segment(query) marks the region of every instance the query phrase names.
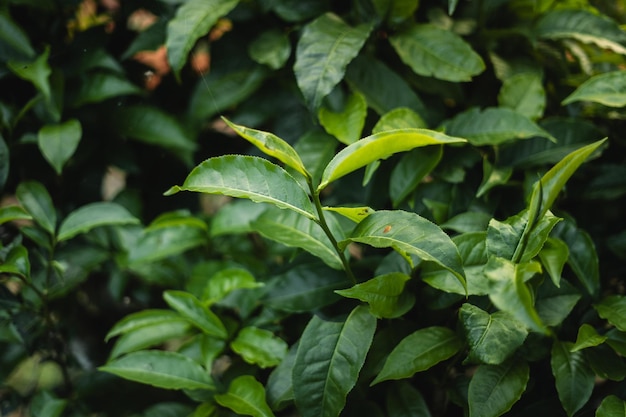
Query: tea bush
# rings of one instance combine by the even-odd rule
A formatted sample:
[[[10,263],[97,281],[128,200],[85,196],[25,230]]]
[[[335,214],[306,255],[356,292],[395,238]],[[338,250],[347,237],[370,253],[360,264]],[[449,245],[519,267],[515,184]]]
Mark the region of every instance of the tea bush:
[[[157,2],[105,0],[7,0],[0,8],[0,239],[0,414],[43,416],[360,416],[626,416],[626,301],[624,284],[626,183],[623,132],[626,101],[626,1],[545,0],[420,1],[416,0],[161,0]]]

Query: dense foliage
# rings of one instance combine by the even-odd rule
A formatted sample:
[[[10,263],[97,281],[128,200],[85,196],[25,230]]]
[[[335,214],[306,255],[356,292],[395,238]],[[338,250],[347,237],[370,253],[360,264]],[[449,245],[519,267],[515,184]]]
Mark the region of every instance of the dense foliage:
[[[0,9],[0,415],[63,416],[361,416],[626,416],[626,287],[626,237],[622,210],[626,209],[625,125],[626,111],[626,1],[556,0],[186,0],[7,0]]]

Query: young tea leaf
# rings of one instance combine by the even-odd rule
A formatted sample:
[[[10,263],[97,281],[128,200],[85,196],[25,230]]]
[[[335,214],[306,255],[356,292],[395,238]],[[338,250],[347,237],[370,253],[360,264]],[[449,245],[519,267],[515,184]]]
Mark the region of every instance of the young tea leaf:
[[[369,207],[323,207],[324,210],[329,211],[335,212],[349,219],[358,224],[362,220],[371,214],[375,212],[374,210]]]
[[[264,386],[256,380],[253,376],[248,375],[244,375],[236,378],[231,382],[226,393],[215,395],[215,401],[222,406],[228,408],[233,411],[238,415],[243,415],[255,417],[274,417],[273,412],[266,403]]]
[[[588,324],[584,324],[579,328],[577,338],[575,344],[571,347],[570,351],[575,352],[587,348],[597,346],[603,343],[607,340],[607,336],[603,336],[598,334],[594,328]]]

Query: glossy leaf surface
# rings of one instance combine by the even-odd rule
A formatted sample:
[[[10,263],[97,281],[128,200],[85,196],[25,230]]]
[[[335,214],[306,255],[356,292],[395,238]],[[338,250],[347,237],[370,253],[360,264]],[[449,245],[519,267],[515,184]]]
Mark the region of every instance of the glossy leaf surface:
[[[520,398],[524,392],[530,376],[528,364],[522,361],[511,360],[499,365],[484,365],[480,366],[470,381],[468,394],[469,412],[469,417],[497,417],[508,411]]]
[[[209,305],[220,301],[234,291],[245,289],[252,289],[261,287],[265,284],[256,281],[253,275],[246,269],[235,267],[230,267],[221,269],[213,275],[209,277],[202,294],[202,300],[205,305]]]
[[[245,415],[255,417],[274,417],[273,413],[267,404],[265,398],[265,389],[263,385],[256,380],[253,376],[248,375],[244,375],[236,378],[231,382],[226,393],[215,395],[215,401],[222,406],[230,409],[238,415]]]

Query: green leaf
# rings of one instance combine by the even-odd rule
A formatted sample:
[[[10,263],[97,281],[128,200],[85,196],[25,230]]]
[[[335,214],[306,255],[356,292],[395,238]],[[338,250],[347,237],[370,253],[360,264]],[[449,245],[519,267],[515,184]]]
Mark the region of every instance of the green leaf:
[[[364,126],[367,113],[367,103],[365,98],[360,92],[355,92],[349,96],[343,110],[339,112],[335,112],[323,106],[318,110],[318,116],[320,123],[328,133],[334,136],[340,142],[349,145],[359,140]]]
[[[261,368],[265,368],[277,366],[283,360],[287,353],[288,347],[287,343],[283,340],[276,336],[270,331],[255,327],[245,327],[239,331],[236,337],[230,344],[233,351],[241,356],[248,363],[259,366]]]
[[[272,281],[267,285],[264,304],[274,309],[291,312],[308,312],[317,310],[342,298],[332,291],[350,286],[350,282],[343,271],[332,269],[317,260],[314,260],[296,264],[286,271],[273,277]]]
[[[446,133],[451,135],[466,138],[473,146],[498,145],[506,142],[539,136],[556,142],[556,139],[525,116],[511,109],[501,107],[495,108],[491,107],[484,110],[473,108],[459,114],[445,123]]]
[[[443,155],[443,146],[431,146],[429,147],[414,149],[402,156],[397,165],[393,168],[389,182],[389,193],[394,207],[398,207],[418,185],[439,163]]]
[[[62,173],[63,166],[71,157],[74,153],[82,137],[82,127],[79,121],[74,118],[62,124],[52,125],[46,125],[41,128],[38,133],[38,145],[40,150],[45,158],[55,170],[58,175]]]
[[[607,336],[603,336],[599,335],[595,329],[590,324],[584,324],[579,328],[577,338],[575,344],[571,347],[570,351],[575,352],[587,348],[597,346],[603,343],[607,340]]]
[[[60,417],[68,403],[68,401],[64,399],[60,399],[56,397],[48,391],[40,391],[31,399],[30,408],[30,415],[40,417]]]
[[[484,269],[485,274],[489,280],[490,290],[489,297],[495,306],[501,310],[507,312],[530,329],[543,333],[549,333],[549,331],[542,322],[537,312],[534,307],[533,295],[525,282],[535,274],[541,272],[541,266],[536,262],[516,264],[507,259],[496,257],[491,257]]]
[[[569,316],[572,310],[581,298],[581,295],[578,289],[564,280],[560,282],[560,288],[547,283],[540,286],[536,294],[535,308],[544,324],[551,326],[558,326]]]
[[[594,386],[594,373],[590,368],[581,351],[575,352],[571,352],[572,344],[567,342],[561,342],[556,340],[552,348],[551,357],[551,364],[552,372],[555,378],[558,395],[562,405],[568,416],[572,416],[586,404],[590,397]]]
[[[390,37],[390,42],[404,63],[410,66],[414,72],[422,76],[433,77],[444,80],[457,82],[464,81],[471,81],[472,77],[482,73],[485,69],[485,64],[479,55],[461,38],[453,32],[431,24],[417,24],[404,31]]]
[[[212,194],[220,194],[242,198],[248,198],[255,202],[263,202],[273,204],[280,208],[292,210],[311,219],[315,218],[312,204],[306,192],[295,179],[280,167],[264,159],[250,156],[229,155],[208,159],[193,169],[186,179],[182,186],[175,186],[166,192],[166,195],[171,195],[181,191],[191,191]]]
[[[120,135],[149,144],[172,150],[176,154],[185,162],[191,163],[192,157],[192,153],[197,146],[193,137],[176,119],[169,114],[155,107],[144,105],[130,105],[115,110],[111,118],[111,124]]]
[[[527,362],[516,360],[511,360],[499,365],[483,365],[479,367],[470,382],[468,394],[469,412],[469,417],[497,417],[505,413],[520,399],[526,388],[529,378],[529,368]]]
[[[626,331],[626,296],[618,295],[611,295],[606,297],[600,302],[594,305],[594,307],[600,316],[622,331]]]
[[[303,175],[307,178],[311,178],[311,176],[305,167],[299,155],[293,147],[288,143],[274,134],[237,125],[222,117],[222,120],[235,131],[238,135],[247,140],[263,152],[268,155],[277,159]]]
[[[0,225],[7,222],[18,220],[32,220],[32,216],[25,211],[21,206],[6,206],[4,207],[0,207]]]
[[[409,108],[405,107],[398,107],[383,114],[372,129],[372,133],[376,134],[388,130],[406,129],[415,128],[426,128],[428,127],[426,123],[416,112]]]
[[[401,129],[378,133],[360,140],[341,150],[330,162],[324,171],[318,190],[325,188],[330,182],[334,181],[371,163],[380,159],[385,159],[396,153],[407,151],[420,147],[431,145],[465,143],[464,139],[449,136],[435,131],[424,129]]]
[[[28,36],[19,25],[18,26],[4,10],[0,14],[0,60],[4,61],[15,60],[25,60],[34,58],[36,53],[32,47]]]
[[[449,229],[459,233],[482,232],[486,230],[491,219],[491,215],[484,212],[476,211],[470,211],[461,213],[449,219],[444,223],[439,225],[444,229]]]
[[[317,316],[313,317],[306,327],[301,337],[293,370],[293,386],[295,402],[303,417],[337,417],[344,407],[347,395],[355,385],[371,344],[376,327],[376,320],[363,305],[354,309],[344,321],[325,321]]]
[[[412,416],[427,417],[431,417],[431,414],[425,401],[421,393],[410,384],[403,381],[398,383],[391,389],[388,392],[386,400],[386,404],[389,417],[408,417]]]
[[[252,222],[252,228],[265,237],[291,247],[295,247],[303,249],[319,258],[332,268],[337,269],[343,269],[342,262],[328,237],[317,223],[308,218],[294,212],[275,209],[269,209],[262,214],[258,219]],[[334,222],[330,221],[331,231],[333,231],[336,239],[340,239],[344,236],[341,228]]]
[[[293,403],[294,397],[293,398],[292,372],[296,357],[297,352],[298,342],[296,342],[289,350],[286,356],[274,370],[269,375],[266,386],[268,403],[273,410],[280,410],[286,407],[289,403]]]
[[[288,37],[282,32],[278,30],[269,30],[262,33],[251,42],[248,48],[248,52],[250,56],[254,61],[268,66],[274,70],[280,69],[285,65],[291,54],[291,44]]]
[[[109,362],[104,366],[97,368],[101,371],[112,373],[126,379],[166,389],[206,389],[210,390],[214,389],[214,385],[207,371],[191,359],[181,354],[173,352],[148,350],[144,351],[134,352],[115,360]]]
[[[498,312],[491,314],[469,303],[464,303],[459,312],[459,318],[464,329],[470,350],[466,361],[473,363],[482,363],[492,365],[500,365],[514,353],[523,343],[528,333],[524,325],[505,312]]]
[[[29,281],[31,267],[27,249],[23,245],[12,246],[5,256],[3,261],[0,264],[0,273],[5,273],[19,276]]]
[[[500,106],[510,108],[523,115],[531,120],[536,120],[542,117],[546,106],[546,93],[542,83],[541,75],[533,72],[524,72],[512,76],[505,79],[498,95],[498,102]]]
[[[11,61],[7,62],[7,67],[19,77],[32,83],[35,87],[43,96],[48,103],[51,99],[51,91],[49,79],[52,71],[48,63],[50,49],[48,46],[45,51],[37,58],[33,62]]]
[[[480,198],[493,188],[499,185],[506,185],[513,173],[513,168],[509,166],[495,166],[491,164],[487,158],[483,158],[483,179],[476,193],[476,197]]]
[[[622,356],[617,354],[612,348],[603,344],[598,346],[587,348],[584,352],[585,359],[589,364],[596,378],[607,379],[620,382],[626,378],[626,364],[624,361]]]
[[[118,204],[110,202],[97,202],[82,206],[69,214],[60,225],[57,238],[59,242],[70,239],[78,234],[85,233],[96,227],[109,225],[137,224],[141,221],[129,213],[127,209]]]
[[[432,261],[450,271],[465,288],[465,279],[460,255],[457,248],[449,237],[435,224],[415,214],[397,210],[399,211],[378,211],[371,214],[357,225],[348,241],[363,243],[379,248],[390,247],[402,254],[411,264],[410,255],[415,255],[426,261]],[[339,245],[347,245],[346,240]]]
[[[540,259],[543,266],[550,276],[556,287],[560,286],[560,282],[562,270],[568,259],[569,255],[569,250],[567,244],[560,239],[548,238],[546,241],[539,254]]]
[[[611,107],[622,107],[626,106],[626,76],[623,71],[616,71],[599,74],[590,78],[582,84],[571,94],[562,101],[563,106],[576,101],[587,101],[599,103]]]
[[[609,395],[603,399],[595,414],[596,417],[622,417],[626,416],[626,402],[617,397],[613,395]]]
[[[606,333],[607,339],[607,344],[610,345],[613,350],[623,356],[626,355],[626,333],[613,328]]]
[[[145,349],[152,346],[160,345],[169,341],[188,337],[191,333],[192,327],[188,321],[178,315],[169,319],[164,319],[150,323],[126,332],[118,338],[109,355],[109,359],[113,359],[125,354]]]
[[[116,336],[130,332],[131,332],[142,327],[169,321],[183,320],[180,315],[170,310],[156,309],[150,309],[130,314],[119,321],[110,329],[105,338],[105,342]]]
[[[438,363],[451,357],[459,351],[462,346],[462,342],[453,331],[447,328],[434,326],[418,330],[403,339],[391,352],[385,362],[382,369],[371,384],[372,385],[388,380],[393,380],[409,378],[418,372],[425,371]]]
[[[168,60],[173,71],[176,77],[180,79],[180,72],[187,60],[187,56],[199,38],[207,34],[212,26],[222,17],[229,13],[239,2],[239,0],[190,0],[181,5],[178,9],[174,18],[169,21],[167,31],[166,47],[168,52]]]
[[[324,210],[329,211],[335,212],[351,220],[356,223],[358,223],[365,218],[376,211],[368,207],[323,207]]]
[[[96,72],[82,78],[77,91],[72,94],[71,106],[78,107],[92,103],[97,103],[115,97],[127,95],[137,95],[142,94],[142,90],[137,86],[121,76],[103,72]]]
[[[309,131],[299,138],[294,147],[313,178],[313,184],[318,184],[320,180],[323,171],[330,160],[334,157],[337,146],[337,142],[335,138],[320,130],[318,131]]]
[[[251,224],[256,219],[267,209],[268,205],[255,203],[250,200],[233,200],[221,209],[214,215],[210,224],[210,233],[212,237],[231,234],[237,234],[252,233],[253,231]]]
[[[318,109],[323,98],[328,95],[344,76],[347,65],[354,59],[370,34],[372,27],[364,24],[356,27],[351,27],[341,20],[338,16],[331,13],[326,13],[305,26],[297,46],[294,70],[298,85],[304,96],[307,105],[312,109]]]
[[[222,322],[215,314],[202,304],[203,303],[191,294],[183,291],[168,290],[163,293],[163,298],[171,308],[175,310],[195,326],[208,335],[223,339],[227,338],[228,334]]]
[[[214,397],[216,402],[222,406],[230,409],[238,415],[246,415],[256,417],[273,417],[274,415],[272,411],[266,403],[264,386],[256,380],[253,376],[247,375],[236,377],[230,384],[228,390],[225,394],[218,394]]]
[[[626,54],[626,34],[619,26],[616,22],[607,17],[584,10],[569,10],[554,10],[547,13],[542,16],[537,23],[534,30],[537,37],[548,39],[575,39],[581,42],[594,44],[599,47],[604,49],[608,49],[620,54]]]
[[[204,303],[210,305],[223,299],[233,291],[241,289],[252,289],[261,287],[265,284],[256,281],[254,277],[247,269],[233,267],[221,269],[216,273],[210,277],[203,291],[202,299]]]
[[[415,302],[415,297],[408,292],[404,292],[405,284],[411,278],[407,275],[402,273],[391,273],[378,276],[362,283],[357,284],[348,289],[335,291],[336,293],[348,298],[354,298],[360,300],[369,304],[371,314],[378,318],[395,318],[403,315],[412,308]]]
[[[44,186],[40,183],[35,181],[27,181],[19,184],[16,191],[16,196],[26,211],[30,214],[37,224],[50,234],[53,235],[55,232],[57,218],[55,209],[51,198]]]

